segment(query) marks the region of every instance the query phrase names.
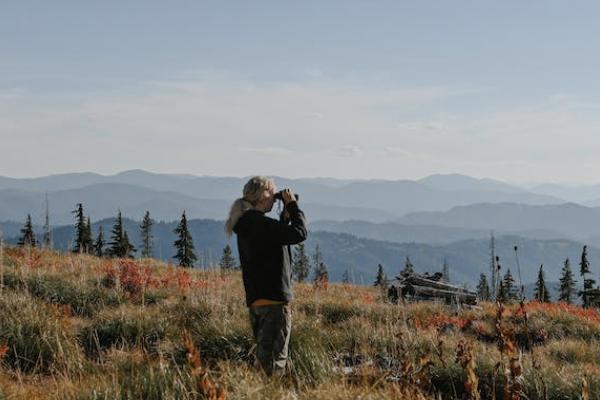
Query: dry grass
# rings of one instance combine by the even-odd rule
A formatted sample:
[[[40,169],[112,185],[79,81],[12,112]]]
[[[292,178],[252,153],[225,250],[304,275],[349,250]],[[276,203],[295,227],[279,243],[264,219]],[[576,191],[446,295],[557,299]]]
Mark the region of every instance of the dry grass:
[[[481,308],[456,310],[440,304],[422,303],[396,306],[385,303],[376,288],[334,284],[319,288],[306,284],[296,285],[289,373],[281,379],[267,378],[253,366],[252,340],[239,272],[187,271],[152,260],[110,260],[25,249],[4,248],[0,302],[0,399],[225,399],[419,399],[434,398],[529,399],[600,398],[600,316],[597,311],[562,305],[529,304],[508,306],[500,312],[496,304],[484,304]]]

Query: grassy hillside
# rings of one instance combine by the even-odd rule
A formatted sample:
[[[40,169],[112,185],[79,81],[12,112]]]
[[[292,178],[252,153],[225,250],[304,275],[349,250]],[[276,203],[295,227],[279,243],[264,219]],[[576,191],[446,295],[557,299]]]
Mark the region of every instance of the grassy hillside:
[[[576,399],[587,393],[590,399],[600,399],[600,313],[572,306],[530,303],[523,308],[512,304],[500,313],[494,304],[484,304],[478,309],[454,309],[444,305],[429,303],[393,305],[384,302],[378,289],[336,284],[321,289],[305,283],[295,286],[290,372],[282,379],[266,378],[252,366],[252,340],[239,272],[184,270],[153,260],[112,260],[6,247],[1,257],[0,328],[0,399],[181,399],[214,398],[200,393],[224,393],[228,399],[390,399],[462,398],[469,391],[480,391],[483,399],[489,399],[493,390],[501,400],[504,389],[516,396],[519,390],[530,399]]]
[[[382,264],[389,277],[397,275],[404,265],[405,258],[409,256],[418,272],[435,272],[441,270],[444,258],[449,263],[451,281],[458,283],[467,283],[475,287],[481,273],[489,273],[489,238],[469,239],[442,245],[433,245],[422,243],[399,243],[369,239],[341,233],[311,231],[306,244],[307,252],[313,253],[316,245],[320,245],[331,281],[341,281],[344,273],[347,269],[356,284],[369,284],[375,280],[378,264]],[[558,281],[565,258],[570,258],[573,266],[579,258],[584,243],[563,239],[551,239],[541,240],[505,235],[496,237],[496,253],[500,258],[503,269],[510,268],[516,278],[517,274],[514,246],[518,245],[523,284],[535,282],[540,264],[544,264],[544,270],[549,281]],[[199,259],[198,266],[214,265],[218,262],[226,245],[231,244],[237,257],[236,238],[227,239],[223,229],[223,221],[191,219],[189,225]],[[176,238],[173,230],[179,222],[157,222],[153,228],[155,256],[168,262],[176,252],[172,244]],[[75,227],[69,225],[54,228],[53,233],[54,248],[65,251],[71,250]],[[140,247],[139,222],[124,217],[124,225],[134,245]],[[110,242],[110,232],[114,223],[112,218],[93,223],[93,235],[97,236],[98,228],[102,225],[106,239]],[[589,245],[588,249],[594,279],[599,279],[596,263],[600,258],[600,249]],[[17,244],[17,236],[6,239],[8,243]]]

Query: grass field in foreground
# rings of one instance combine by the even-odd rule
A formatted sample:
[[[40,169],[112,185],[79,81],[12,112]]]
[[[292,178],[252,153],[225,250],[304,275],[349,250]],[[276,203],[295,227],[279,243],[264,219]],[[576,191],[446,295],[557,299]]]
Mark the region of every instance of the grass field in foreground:
[[[0,271],[0,399],[192,399],[201,398],[256,399],[372,399],[476,398],[478,394],[483,399],[526,398],[531,399],[600,399],[600,313],[564,304],[516,304],[500,307],[486,302],[478,309],[460,309],[432,303],[388,305],[377,288],[332,283],[324,289],[301,283],[295,286],[289,374],[281,379],[264,377],[253,365],[252,340],[239,271],[208,271],[180,269],[154,260],[118,260],[11,247],[4,248]]]

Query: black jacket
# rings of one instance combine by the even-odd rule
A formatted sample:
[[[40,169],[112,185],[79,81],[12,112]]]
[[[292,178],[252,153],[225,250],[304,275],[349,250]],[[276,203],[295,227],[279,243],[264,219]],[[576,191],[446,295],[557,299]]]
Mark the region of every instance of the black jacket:
[[[290,225],[268,217],[258,210],[247,210],[240,218],[233,229],[236,234],[246,296],[246,302],[249,307],[256,299],[265,299],[288,302],[292,300],[292,275],[289,245],[300,243],[306,239],[307,232],[304,214],[299,208],[297,202],[291,202],[286,206],[290,216]]]

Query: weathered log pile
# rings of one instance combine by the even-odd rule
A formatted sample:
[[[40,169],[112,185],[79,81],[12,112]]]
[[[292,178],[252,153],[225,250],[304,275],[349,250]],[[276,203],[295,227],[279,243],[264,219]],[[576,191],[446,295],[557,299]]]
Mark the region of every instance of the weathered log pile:
[[[425,274],[408,273],[400,276],[391,282],[388,291],[388,299],[392,302],[397,303],[403,301],[415,301],[424,300],[443,301],[448,304],[455,303],[474,305],[478,302],[476,293],[462,287],[451,284],[440,279],[438,274],[431,275]]]

